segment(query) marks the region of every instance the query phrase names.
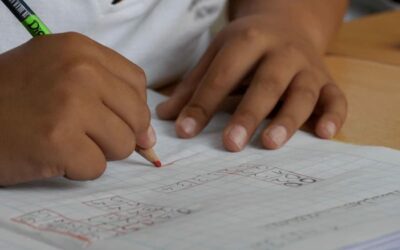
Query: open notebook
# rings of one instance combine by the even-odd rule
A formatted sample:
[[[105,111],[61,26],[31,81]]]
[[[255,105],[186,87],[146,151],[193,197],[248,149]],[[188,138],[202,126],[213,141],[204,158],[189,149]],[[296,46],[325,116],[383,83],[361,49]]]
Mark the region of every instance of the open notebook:
[[[320,140],[300,131],[283,149],[276,151],[261,150],[256,141],[243,152],[234,154],[224,151],[221,144],[220,133],[229,115],[219,114],[202,135],[192,140],[182,140],[175,137],[174,124],[153,118],[153,124],[158,134],[157,152],[166,166],[160,169],[153,167],[135,154],[125,161],[110,163],[104,177],[92,182],[72,182],[60,178],[7,188],[0,189],[0,249],[224,249],[336,249],[341,248],[354,249],[359,243],[400,232],[400,152],[388,149],[355,146]],[[149,91],[149,98],[152,107],[164,97]],[[379,244],[380,240],[375,240],[373,244]]]

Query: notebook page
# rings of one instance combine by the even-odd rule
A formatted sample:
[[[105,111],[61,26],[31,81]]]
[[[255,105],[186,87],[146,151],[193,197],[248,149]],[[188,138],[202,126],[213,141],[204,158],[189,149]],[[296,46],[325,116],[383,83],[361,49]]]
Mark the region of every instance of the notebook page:
[[[17,234],[11,230],[3,229],[5,228],[0,228],[0,249],[11,249],[30,250],[34,249],[47,250],[56,250],[57,248],[48,245],[25,236],[22,234]]]
[[[298,249],[302,247],[309,249],[335,249],[392,233],[400,229],[400,152],[388,149],[355,146],[319,140],[300,131],[282,150],[268,151],[261,149],[256,140],[242,153],[227,153],[222,147],[220,134],[229,116],[220,113],[201,136],[191,140],[176,139],[173,123],[159,120],[154,116],[152,122],[158,133],[158,143],[155,149],[166,166],[158,170],[136,155],[133,155],[124,161],[110,163],[105,175],[96,181],[86,182],[72,182],[60,178],[0,189],[0,227],[15,235],[15,243],[22,237],[59,249]],[[152,107],[164,97],[149,91],[149,101]],[[12,242],[13,238],[7,237],[8,242]]]

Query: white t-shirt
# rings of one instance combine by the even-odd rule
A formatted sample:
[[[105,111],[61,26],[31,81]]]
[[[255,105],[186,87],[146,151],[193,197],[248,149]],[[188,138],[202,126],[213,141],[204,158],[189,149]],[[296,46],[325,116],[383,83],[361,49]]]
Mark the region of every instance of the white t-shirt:
[[[80,32],[105,45],[116,50],[135,63],[142,67],[146,72],[150,87],[175,80],[194,65],[206,48],[209,42],[209,29],[222,10],[225,0],[124,0],[115,5],[111,4],[112,0],[25,0],[30,6],[54,33],[70,31]],[[29,34],[3,4],[0,3],[0,54],[23,43],[30,39]]]

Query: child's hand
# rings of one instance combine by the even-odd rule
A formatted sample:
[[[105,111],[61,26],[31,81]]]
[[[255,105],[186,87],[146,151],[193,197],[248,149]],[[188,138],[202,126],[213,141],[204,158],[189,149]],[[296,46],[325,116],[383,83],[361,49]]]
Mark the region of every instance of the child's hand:
[[[76,180],[86,180],[95,178],[101,175],[105,169],[107,160],[123,159],[131,154],[137,144],[145,148],[151,147],[155,142],[153,131],[149,125],[150,116],[146,101],[146,80],[142,70],[115,52],[79,34],[60,34],[36,38],[25,44],[0,56],[0,185],[8,185],[56,176],[63,176]]]
[[[273,18],[269,19],[262,14],[242,18],[230,24],[218,35],[194,70],[188,74],[169,100],[159,106],[157,110],[160,117],[166,119],[176,119],[176,130],[178,135],[185,138],[193,137],[205,127],[224,99],[233,91],[243,85],[243,80],[248,77],[252,77],[247,90],[223,134],[223,141],[226,148],[231,151],[240,151],[248,142],[258,126],[270,113],[281,99],[284,103],[277,115],[263,132],[261,138],[265,148],[274,149],[281,147],[305,122],[317,108],[320,116],[315,129],[316,134],[323,138],[332,138],[342,126],[346,116],[346,100],[343,94],[333,81],[324,65],[321,53],[305,35],[298,32],[289,25],[279,23]]]

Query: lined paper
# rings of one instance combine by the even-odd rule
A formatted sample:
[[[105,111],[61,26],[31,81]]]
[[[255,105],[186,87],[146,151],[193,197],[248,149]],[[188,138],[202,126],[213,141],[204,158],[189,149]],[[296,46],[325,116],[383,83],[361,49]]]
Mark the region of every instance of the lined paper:
[[[247,149],[239,153],[228,153],[223,149],[220,138],[221,131],[229,118],[228,114],[219,114],[199,137],[191,140],[176,139],[174,123],[159,120],[153,115],[152,123],[158,133],[158,143],[155,149],[166,166],[160,169],[155,168],[135,154],[123,161],[110,163],[104,176],[93,182],[74,182],[59,178],[0,189],[0,223],[3,231],[0,235],[1,248],[28,249],[35,244],[51,249],[300,249],[339,249],[400,231],[400,153],[391,149],[356,146],[318,139],[300,131],[282,150],[270,151],[261,149],[256,138]],[[153,109],[164,97],[149,91],[149,101]]]

